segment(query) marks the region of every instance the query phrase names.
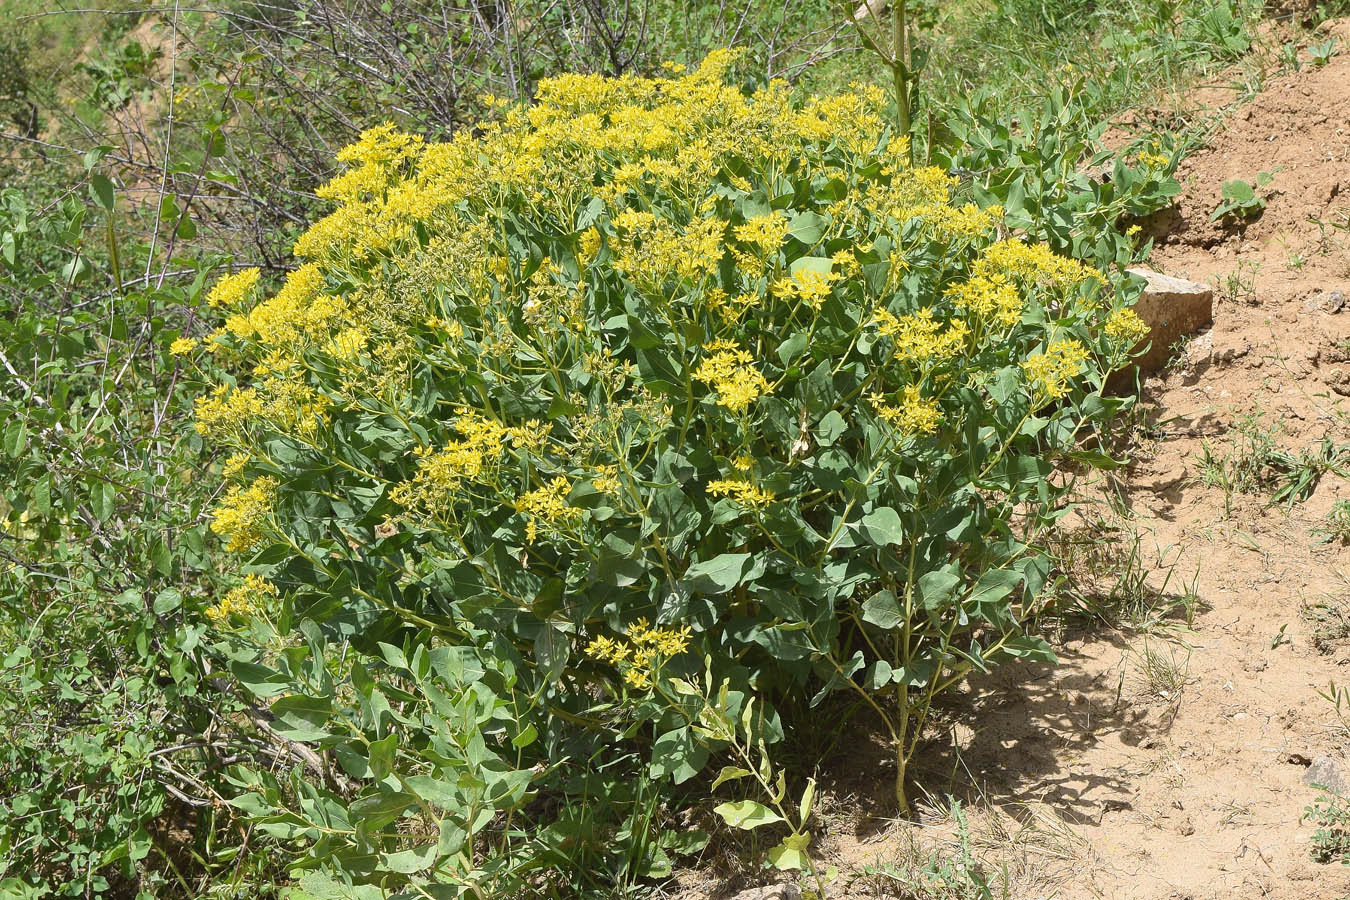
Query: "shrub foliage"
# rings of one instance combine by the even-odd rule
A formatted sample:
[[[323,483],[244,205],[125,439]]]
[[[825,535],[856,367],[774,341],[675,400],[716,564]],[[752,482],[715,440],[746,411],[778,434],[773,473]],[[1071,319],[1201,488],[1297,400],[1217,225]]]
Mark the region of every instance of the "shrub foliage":
[[[302,265],[268,298],[248,271],[217,284],[210,296],[224,323],[202,346],[180,341],[180,355],[212,354],[239,374],[197,401],[197,430],[231,453],[213,528],[242,557],[241,582],[211,613],[234,641],[233,674],[271,706],[284,736],[322,749],[335,763],[328,783],[241,772],[239,805],[267,832],[307,847],[308,889],[321,896],[333,878],[440,897],[518,892],[556,864],[572,877],[619,880],[661,873],[699,838],[668,826],[654,801],[744,746],[766,751],[792,723],[783,700],[850,692],[870,709],[893,744],[897,805],[933,699],[966,676],[1015,658],[1052,661],[1050,647],[1023,627],[1049,571],[1035,538],[1059,514],[1067,480],[1055,466],[1110,463],[1080,438],[1122,406],[1101,389],[1143,334],[1121,277],[1064,257],[1009,230],[1001,207],[962,202],[956,180],[939,169],[909,167],[906,141],[889,133],[872,87],[795,105],[779,82],[749,93],[727,83],[734,55],[717,51],[698,67],[661,78],[566,76],[543,82],[531,107],[501,106],[494,122],[436,145],[381,126],[341,153],[347,170],[321,191],[337,208],[295,243]],[[722,768],[714,788],[744,789],[718,811],[740,828],[778,820],[787,785],[766,760]],[[785,867],[808,865],[798,826],[769,857]]]

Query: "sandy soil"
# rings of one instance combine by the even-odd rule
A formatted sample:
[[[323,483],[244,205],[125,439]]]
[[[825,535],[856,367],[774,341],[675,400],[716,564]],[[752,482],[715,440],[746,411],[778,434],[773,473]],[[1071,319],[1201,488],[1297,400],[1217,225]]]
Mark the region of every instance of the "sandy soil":
[[[990,873],[1005,867],[1011,896],[1180,900],[1219,898],[1339,898],[1350,896],[1350,867],[1313,863],[1309,851],[1313,825],[1300,819],[1319,792],[1303,782],[1311,760],[1330,755],[1350,774],[1350,740],[1332,705],[1318,695],[1333,680],[1350,680],[1350,639],[1316,619],[1350,611],[1350,548],[1317,535],[1336,499],[1350,497],[1347,479],[1328,472],[1307,501],[1291,507],[1202,483],[1204,447],[1217,457],[1236,453],[1243,416],[1259,416],[1251,433],[1268,434],[1277,446],[1295,451],[1323,441],[1350,444],[1350,19],[1333,27],[1346,50],[1323,67],[1275,77],[1182,167],[1185,194],[1153,261],[1161,271],[1216,285],[1214,328],[1188,342],[1172,366],[1145,384],[1143,420],[1121,488],[1127,516],[1089,506],[1081,521],[1137,534],[1158,611],[1174,606],[1173,616],[1151,627],[1067,633],[1058,668],[1002,672],[969,690],[965,715],[953,720],[954,752],[936,746],[918,775],[936,794],[966,797],[977,853]],[[945,799],[933,801],[919,827],[869,817],[874,804],[860,777],[831,785],[832,808],[863,811],[834,821],[821,846],[843,873],[832,896],[907,896],[892,879],[861,874],[865,866],[910,865],[934,848],[952,853],[952,822]],[[1259,172],[1271,172],[1265,212],[1244,226],[1209,222],[1225,180],[1256,181]],[[852,770],[882,765],[880,755],[859,747]],[[1188,628],[1182,610],[1189,593],[1196,613]],[[1108,573],[1125,565],[1121,558],[1098,562]]]

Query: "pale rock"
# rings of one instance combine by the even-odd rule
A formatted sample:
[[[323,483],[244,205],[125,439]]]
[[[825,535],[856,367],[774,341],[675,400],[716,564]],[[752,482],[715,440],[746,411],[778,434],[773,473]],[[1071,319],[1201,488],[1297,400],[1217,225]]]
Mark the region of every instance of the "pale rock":
[[[1303,779],[1306,784],[1327,790],[1340,795],[1345,795],[1349,786],[1337,761],[1329,756],[1317,756],[1312,761]]]
[[[1149,350],[1135,364],[1145,372],[1157,371],[1168,362],[1171,348],[1179,338],[1196,332],[1213,322],[1213,291],[1210,286],[1158,273],[1139,267],[1126,270],[1131,274],[1141,277],[1147,284],[1134,309],[1150,328],[1148,340],[1151,345]]]

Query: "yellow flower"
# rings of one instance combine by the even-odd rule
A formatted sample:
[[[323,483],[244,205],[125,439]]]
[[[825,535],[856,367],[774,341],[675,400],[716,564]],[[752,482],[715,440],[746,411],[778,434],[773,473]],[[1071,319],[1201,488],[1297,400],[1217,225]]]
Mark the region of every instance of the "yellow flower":
[[[784,217],[774,212],[751,218],[745,224],[734,227],[733,234],[737,240],[755,245],[760,254],[766,256],[777,251],[787,236],[788,230],[788,220]]]
[[[522,495],[517,499],[514,505],[517,512],[527,517],[527,533],[531,543],[537,534],[537,523],[541,521],[555,528],[572,524],[584,515],[584,509],[567,505],[567,498],[572,488],[564,477],[558,476],[545,485]]]
[[[711,385],[718,394],[718,404],[735,412],[742,412],[749,404],[769,390],[768,382],[759,371],[752,366],[753,357],[732,342],[715,342],[706,348],[711,351],[692,375],[695,379]]]
[[[1150,331],[1149,325],[1140,318],[1133,308],[1123,308],[1113,312],[1107,320],[1103,328],[1104,333],[1113,340],[1125,345],[1132,346],[1147,336]]]
[[[923,361],[954,356],[964,350],[970,334],[968,326],[960,319],[950,321],[945,331],[941,330],[941,323],[935,319],[931,308],[923,308],[912,314],[897,318],[884,307],[876,309],[872,322],[877,325],[880,334],[893,340],[896,358],[906,361]]]
[[[171,355],[178,356],[186,355],[197,347],[198,342],[195,338],[187,337],[181,337],[176,339],[170,344],[169,351]]]
[[[216,625],[223,625],[233,616],[248,618],[257,614],[271,601],[279,597],[278,589],[270,582],[255,574],[247,574],[244,583],[232,589],[218,602],[204,611],[206,616]]]
[[[207,296],[207,302],[212,307],[232,307],[237,305],[252,292],[260,277],[260,270],[256,267],[243,270],[223,278],[214,285]]]
[[[1088,352],[1080,342],[1069,338],[1051,343],[1044,353],[1033,354],[1021,363],[1034,395],[1041,402],[1065,397],[1071,389],[1070,379],[1082,373],[1084,365],[1088,358]]]
[[[257,479],[246,488],[231,486],[215,509],[211,529],[226,540],[226,550],[232,552],[249,552],[262,542],[264,524],[272,512],[278,482],[273,478],[265,476]]]
[[[941,411],[935,401],[923,399],[919,386],[909,385],[904,388],[898,405],[887,402],[883,396],[874,392],[868,398],[879,417],[903,433],[908,434],[931,434],[935,432],[942,419]]]
[[[710,495],[729,497],[737,503],[752,509],[762,509],[774,501],[775,495],[771,492],[745,481],[725,480],[715,480],[708,483],[706,490]]]

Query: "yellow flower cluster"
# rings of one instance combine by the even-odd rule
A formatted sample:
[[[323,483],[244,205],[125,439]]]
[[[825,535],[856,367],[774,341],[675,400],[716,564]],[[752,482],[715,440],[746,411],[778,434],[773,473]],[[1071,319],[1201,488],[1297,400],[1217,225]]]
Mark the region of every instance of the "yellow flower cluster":
[[[583,265],[588,265],[597,257],[602,247],[603,242],[600,232],[593,226],[583,231],[579,239],[578,246],[578,260]]]
[[[568,505],[567,500],[571,487],[566,478],[558,476],[547,484],[520,496],[514,505],[517,512],[527,517],[527,539],[532,544],[537,536],[537,523],[541,520],[546,524],[555,528],[572,524],[584,515],[584,509]]]
[[[994,323],[1006,328],[1019,321],[1023,312],[1023,301],[1017,286],[1001,273],[975,274],[968,280],[948,288],[947,294],[956,308],[964,311],[979,321]]]
[[[710,495],[729,497],[737,503],[743,506],[754,509],[762,509],[774,501],[775,497],[774,493],[746,481],[732,480],[715,480],[708,483],[706,490]]]
[[[645,618],[640,618],[631,626],[626,640],[617,640],[601,635],[591,639],[585,650],[587,656],[619,667],[625,681],[630,687],[641,690],[651,687],[653,674],[664,661],[678,655],[687,649],[691,632],[688,626],[677,628],[650,627]]]
[[[746,292],[731,296],[724,290],[720,288],[711,288],[704,294],[703,301],[724,323],[732,323],[737,321],[749,311],[763,303],[763,298],[754,293]]]
[[[263,535],[263,526],[273,509],[278,483],[273,477],[265,476],[254,480],[248,487],[231,486],[215,509],[211,529],[226,540],[226,549],[231,552],[247,552],[253,549],[261,542]]]
[[[212,307],[233,307],[239,305],[253,290],[260,278],[260,271],[257,267],[242,270],[219,280],[208,293],[207,302]]]
[[[754,245],[762,256],[767,256],[777,251],[787,236],[789,224],[786,218],[775,213],[770,213],[749,219],[745,224],[734,227],[733,232],[736,239],[742,242]]]
[[[313,303],[323,285],[324,278],[322,270],[313,263],[303,265],[291,273],[280,291],[270,299],[256,306],[251,311],[237,313],[228,317],[224,328],[239,337],[256,339],[262,344],[275,346],[293,342],[299,337],[303,328],[326,324],[326,321],[314,321],[316,316],[326,319],[339,313],[340,309]]]
[[[970,330],[964,321],[958,319],[949,321],[946,329],[942,330],[942,323],[935,319],[932,308],[922,308],[913,314],[897,317],[883,307],[874,312],[873,322],[877,325],[880,335],[893,339],[896,357],[905,361],[919,362],[956,356],[964,350],[970,335]]]
[[[1057,288],[1073,287],[1088,279],[1103,280],[1100,272],[1080,261],[1057,255],[1046,244],[1030,244],[1018,239],[1006,239],[990,244],[972,266],[972,275],[990,277],[1001,276],[1014,279],[1028,285],[1033,282]]]
[[[197,347],[198,342],[195,338],[187,337],[180,337],[171,342],[169,349],[170,355],[179,356],[185,355],[193,351]]]
[[[1112,313],[1108,318],[1103,328],[1103,332],[1112,340],[1131,348],[1150,334],[1150,326],[1131,308],[1122,308]]]
[[[309,386],[281,378],[268,378],[257,388],[230,389],[224,385],[218,385],[209,396],[196,398],[194,429],[200,434],[231,444],[240,444],[253,426],[264,425],[311,440],[328,423],[329,399]]]
[[[501,455],[508,442],[519,449],[532,450],[545,444],[552,425],[531,420],[520,426],[508,426],[466,407],[459,407],[453,428],[462,436],[460,440],[448,442],[440,451],[420,446],[415,452],[420,458],[417,473],[411,481],[402,482],[391,491],[390,498],[410,511],[432,516],[445,512],[464,481],[482,481],[494,475]]]
[[[1079,342],[1071,338],[1052,342],[1044,352],[1031,355],[1021,363],[1035,397],[1041,401],[1065,397],[1070,389],[1070,379],[1082,373],[1084,365],[1088,358],[1088,350]]]
[[[1166,154],[1154,151],[1141,153],[1138,157],[1138,163],[1149,168],[1160,169],[1166,168],[1171,163],[1171,158]]]
[[[910,385],[903,388],[899,404],[892,404],[881,395],[874,392],[868,395],[869,401],[880,418],[904,434],[933,434],[942,420],[942,414],[936,402],[924,399],[918,386]]]
[[[613,224],[619,230],[618,253],[613,267],[641,285],[650,287],[659,286],[670,278],[697,282],[715,270],[722,253],[726,223],[716,218],[696,218],[683,230],[672,222],[647,211],[627,210],[614,217]]]
[[[734,342],[720,341],[709,345],[710,356],[706,356],[692,376],[697,380],[711,385],[718,395],[718,404],[735,412],[742,412],[756,399],[769,390],[769,385],[761,373],[751,365],[753,358],[749,352],[739,348]]]
[[[823,272],[812,268],[802,267],[789,278],[780,279],[774,286],[775,293],[786,301],[795,297],[804,302],[814,310],[819,310],[829,296],[834,282],[842,278],[841,274],[833,271]]]
[[[248,426],[254,424],[263,414],[265,403],[255,388],[246,388],[231,390],[228,386],[221,384],[215,387],[209,396],[195,399],[195,429],[199,434],[227,440],[238,438]]]
[[[247,574],[244,583],[230,590],[221,600],[204,611],[207,618],[217,625],[223,625],[233,616],[248,618],[254,616],[270,602],[280,597],[277,588],[270,582],[255,574]]]
[[[315,191],[321,198],[352,202],[380,195],[400,178],[402,165],[419,158],[423,147],[423,138],[400,133],[394,125],[387,123],[363,132],[357,142],[338,152],[338,160],[352,167]]]

